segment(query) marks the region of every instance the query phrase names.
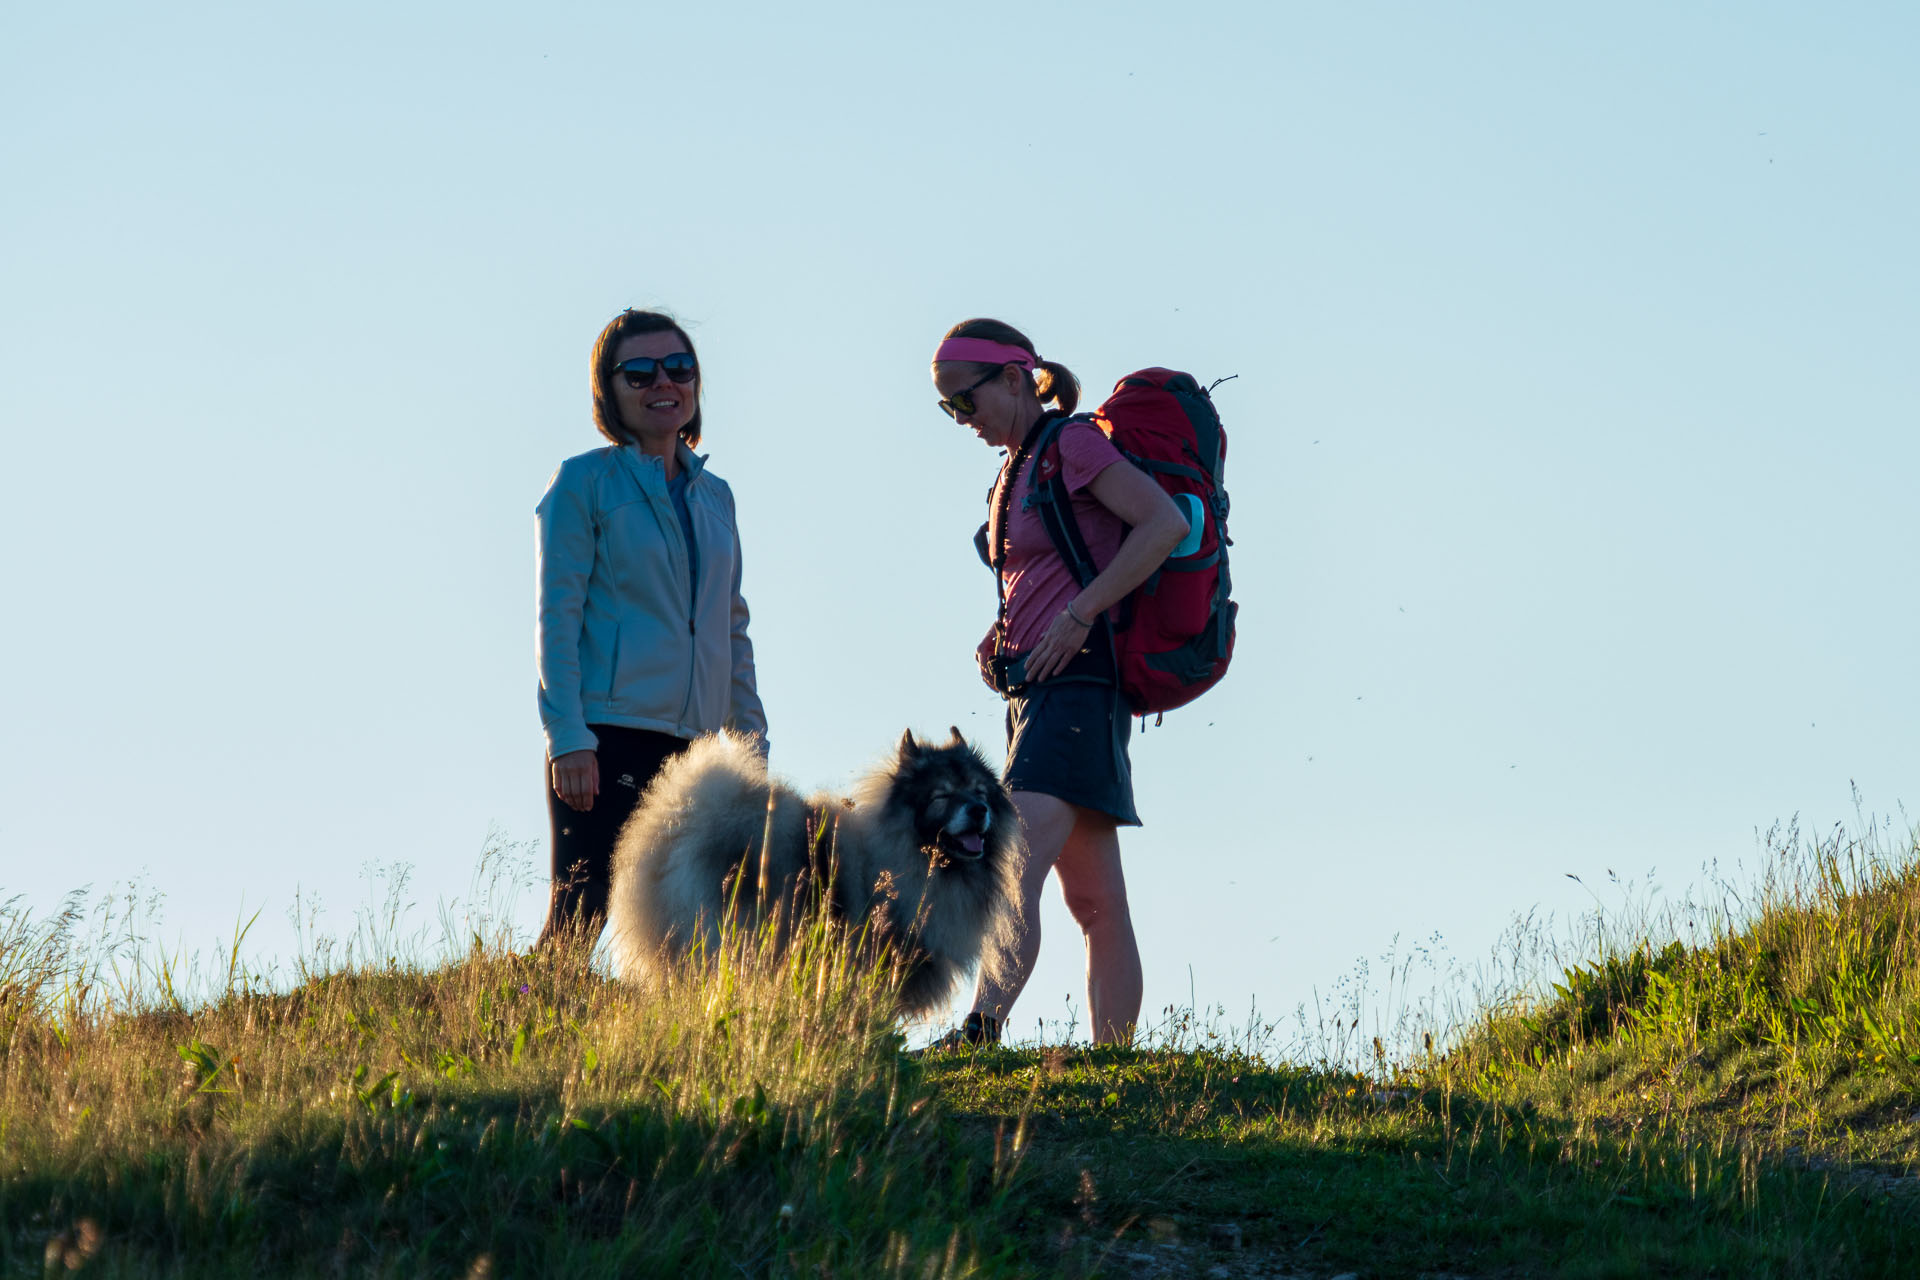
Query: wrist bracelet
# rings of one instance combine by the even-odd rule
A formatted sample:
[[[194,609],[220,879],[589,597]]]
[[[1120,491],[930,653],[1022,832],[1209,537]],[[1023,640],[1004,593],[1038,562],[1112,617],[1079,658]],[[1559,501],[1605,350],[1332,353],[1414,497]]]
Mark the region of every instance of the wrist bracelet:
[[[1073,601],[1069,600],[1066,605],[1066,611],[1070,618],[1077,624],[1090,629],[1094,625],[1091,621],[1083,619],[1078,615],[1073,606]]]

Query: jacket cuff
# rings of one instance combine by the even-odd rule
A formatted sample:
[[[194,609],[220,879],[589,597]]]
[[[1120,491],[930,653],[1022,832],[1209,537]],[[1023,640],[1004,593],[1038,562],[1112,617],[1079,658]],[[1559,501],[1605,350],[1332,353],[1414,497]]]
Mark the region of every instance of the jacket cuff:
[[[597,738],[582,722],[578,724],[550,726],[546,731],[548,760],[552,760],[579,750],[597,750],[598,743]]]

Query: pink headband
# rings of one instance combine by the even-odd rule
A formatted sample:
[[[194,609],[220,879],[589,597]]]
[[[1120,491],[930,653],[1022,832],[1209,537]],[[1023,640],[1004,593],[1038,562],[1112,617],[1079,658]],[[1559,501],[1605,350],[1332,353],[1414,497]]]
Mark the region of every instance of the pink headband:
[[[1035,355],[1020,347],[979,338],[953,337],[942,341],[933,358],[934,363],[957,361],[990,364],[1014,363],[1027,370],[1031,370],[1039,360]]]

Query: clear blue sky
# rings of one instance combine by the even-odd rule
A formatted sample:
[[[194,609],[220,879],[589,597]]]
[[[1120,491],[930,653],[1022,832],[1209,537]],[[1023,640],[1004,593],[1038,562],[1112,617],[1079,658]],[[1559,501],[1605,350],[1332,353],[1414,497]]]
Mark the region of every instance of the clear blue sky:
[[[664,303],[690,322],[708,374],[708,451],[737,493],[775,767],[804,786],[840,783],[912,727],[962,726],[999,759],[999,708],[971,667],[994,594],[969,545],[996,458],[934,410],[925,363],[940,331],[972,314],[1010,319],[1098,393],[1131,367],[1169,363],[1225,384],[1241,646],[1227,682],[1135,743],[1143,829],[1125,842],[1151,1010],[1189,998],[1281,1016],[1401,934],[1479,955],[1516,910],[1575,911],[1588,899],[1565,876],[1655,870],[1671,886],[1754,852],[1755,830],[1799,812],[1812,827],[1852,816],[1851,782],[1877,812],[1920,804],[1916,475],[1920,475],[1920,19],[1908,5],[986,5],[982,6],[464,5],[9,6],[0,18],[0,670],[0,893],[49,910],[67,889],[144,878],[165,895],[164,936],[206,951],[258,907],[257,954],[290,956],[293,890],[318,894],[337,933],[368,895],[365,864],[411,863],[420,907],[465,894],[486,833],[545,840],[532,644],[532,506],[559,459],[588,448],[587,346],[619,307]],[[1051,903],[1044,963],[1016,1019],[1058,1018],[1079,989],[1077,938]]]

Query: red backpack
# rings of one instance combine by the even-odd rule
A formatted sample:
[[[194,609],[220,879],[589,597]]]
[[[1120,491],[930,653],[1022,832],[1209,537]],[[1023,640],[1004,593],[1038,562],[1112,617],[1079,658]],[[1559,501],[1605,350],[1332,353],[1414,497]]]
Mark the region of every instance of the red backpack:
[[[1120,689],[1137,716],[1165,712],[1192,701],[1224,677],[1234,647],[1237,606],[1231,599],[1227,551],[1228,496],[1222,484],[1226,437],[1208,390],[1187,373],[1151,367],[1120,378],[1111,396],[1092,414],[1047,419],[1032,447],[1031,498],[1057,550],[1082,588],[1098,573],[1075,521],[1059,458],[1058,433],[1068,420],[1090,421],[1108,435],[1123,456],[1157,481],[1187,516],[1191,531],[1154,573],[1114,609],[1111,629]]]

